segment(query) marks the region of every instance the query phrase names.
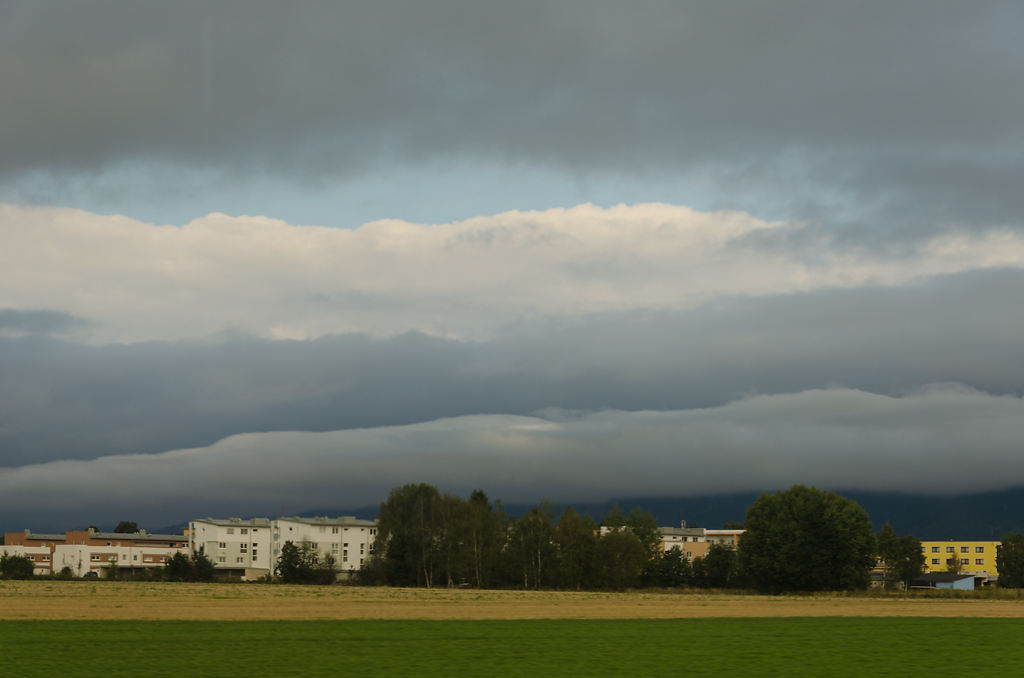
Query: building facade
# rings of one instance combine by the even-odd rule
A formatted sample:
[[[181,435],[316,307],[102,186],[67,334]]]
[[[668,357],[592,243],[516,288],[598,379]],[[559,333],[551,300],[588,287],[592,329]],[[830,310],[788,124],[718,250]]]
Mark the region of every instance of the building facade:
[[[189,548],[194,551],[202,550],[220,573],[245,580],[253,580],[273,575],[284,543],[290,541],[299,547],[314,548],[322,562],[329,556],[333,559],[335,567],[342,576],[352,575],[363,566],[371,551],[377,532],[377,523],[373,520],[363,520],[348,516],[334,517],[284,517],[275,519],[261,518],[244,519],[236,518],[218,519],[208,518],[189,521]]]
[[[950,559],[956,559],[959,573],[985,575],[990,579],[998,578],[996,563],[997,548],[1001,542],[996,540],[953,540],[927,541],[921,540],[922,548],[925,558],[925,572],[946,572],[950,570]]]
[[[44,575],[57,574],[68,568],[72,575],[80,577],[93,572],[97,576],[106,576],[110,567],[119,572],[129,572],[164,566],[167,560],[177,553],[189,554],[187,536],[180,534],[150,534],[143,530],[133,533],[107,533],[89,529],[68,531],[63,534],[39,534],[28,531],[5,533],[0,553],[29,557],[33,561],[35,574]]]

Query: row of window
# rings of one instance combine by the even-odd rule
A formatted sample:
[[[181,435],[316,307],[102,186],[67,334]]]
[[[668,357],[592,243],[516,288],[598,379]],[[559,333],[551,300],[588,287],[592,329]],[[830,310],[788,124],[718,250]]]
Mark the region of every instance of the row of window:
[[[969,546],[959,546],[959,552],[966,554],[971,552]],[[955,553],[957,548],[953,546],[945,546],[945,553]],[[985,553],[985,546],[977,546],[973,548],[975,553]],[[931,553],[940,553],[940,546],[931,546]],[[928,548],[922,545],[922,550],[926,550]]]
[[[960,565],[970,565],[970,558],[960,558]],[[984,565],[986,561],[982,558],[976,558],[974,562],[975,565]],[[941,565],[940,558],[931,558],[931,565]]]

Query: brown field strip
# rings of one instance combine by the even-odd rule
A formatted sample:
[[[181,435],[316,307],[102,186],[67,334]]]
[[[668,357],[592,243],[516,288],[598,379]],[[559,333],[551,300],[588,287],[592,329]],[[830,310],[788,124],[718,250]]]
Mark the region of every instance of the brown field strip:
[[[140,582],[0,581],[0,619],[121,619],[236,620],[309,619],[510,619],[571,618],[588,619],[742,617],[849,616],[1024,617],[1024,601],[986,598],[880,597],[830,595],[806,596],[763,596],[685,592],[676,593],[646,592],[616,593],[396,589],[349,587],[306,587],[275,585],[146,583]]]

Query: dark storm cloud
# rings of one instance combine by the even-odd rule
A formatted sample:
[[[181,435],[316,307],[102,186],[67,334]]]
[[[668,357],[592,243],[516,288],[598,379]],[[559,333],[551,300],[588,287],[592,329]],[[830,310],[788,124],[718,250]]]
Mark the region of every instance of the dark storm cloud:
[[[785,2],[489,3],[463,2],[281,3],[6,3],[0,12],[0,173],[10,181],[74,175],[132,163],[164,167],[206,168],[232,182],[264,172],[308,182],[348,176],[396,164],[446,162],[453,159],[553,167],[573,173],[673,174],[712,181],[719,204],[813,216],[820,210],[841,207],[845,220],[884,219],[888,228],[1018,222],[1024,198],[1016,186],[1024,168],[1024,48],[1017,34],[1024,8],[1016,2]]]
[[[1024,401],[1015,396],[998,397],[950,386],[923,390],[897,398],[845,388],[749,397],[720,407],[685,411],[565,413],[544,417],[498,415],[458,417],[405,426],[326,432],[282,432],[233,436],[208,447],[148,455],[123,455],[87,461],[64,461],[0,471],[0,514],[8,521],[33,519],[34,523],[69,523],[85,516],[109,523],[125,515],[150,523],[202,515],[269,514],[287,505],[369,505],[381,500],[391,488],[407,482],[428,482],[464,495],[477,486],[510,502],[532,502],[546,497],[571,502],[603,500],[613,496],[679,496],[775,489],[797,482],[838,488],[950,493],[1001,489],[1024,482],[1024,471],[1019,462],[1019,441],[1024,433]]]
[[[230,336],[219,342],[149,343],[87,347],[64,341],[5,338],[0,346],[0,466],[10,467],[65,458],[85,459],[108,454],[145,453],[205,445],[235,433],[292,430],[322,431],[403,424],[471,414],[526,415],[549,407],[570,410],[681,410],[719,406],[754,393],[772,394],[835,386],[898,396],[934,382],[956,382],[994,395],[1024,393],[1024,271],[1010,270],[967,273],[937,278],[904,288],[875,288],[720,301],[689,312],[638,312],[587,316],[573,320],[535,320],[512,326],[490,342],[462,342],[411,334],[384,339],[348,334],[303,342],[276,342]]]

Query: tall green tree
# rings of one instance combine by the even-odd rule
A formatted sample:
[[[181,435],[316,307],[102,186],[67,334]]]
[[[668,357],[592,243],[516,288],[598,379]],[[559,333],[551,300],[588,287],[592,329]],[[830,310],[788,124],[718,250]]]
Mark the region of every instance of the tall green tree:
[[[883,570],[885,586],[889,587],[892,582],[901,582],[905,588],[909,589],[913,581],[923,573],[926,558],[922,550],[920,541],[911,535],[898,536],[894,528],[887,521],[878,534],[876,540],[876,550]]]
[[[1024,588],[1024,535],[1017,532],[1010,532],[1003,536],[1001,543],[997,546],[996,557],[996,564],[999,575],[998,580],[998,586],[1005,588]]]
[[[593,582],[598,540],[596,524],[592,518],[578,514],[572,507],[566,507],[553,532],[553,540],[557,549],[559,580],[559,585],[566,588],[579,589],[591,586]]]
[[[484,490],[477,489],[471,493],[468,503],[468,530],[467,539],[470,556],[473,581],[476,587],[480,588],[492,585],[496,572],[500,565],[502,550],[505,546],[507,517],[499,502],[498,507],[492,506]]]
[[[373,558],[380,559],[384,582],[391,585],[433,587],[443,560],[440,546],[442,539],[442,500],[437,488],[427,484],[408,484],[392,490],[386,501],[381,504]]]
[[[308,575],[306,563],[303,557],[300,547],[290,540],[288,540],[282,545],[276,568],[276,575],[285,583],[302,583],[307,579]]]
[[[763,494],[748,509],[745,522],[746,532],[741,536],[739,547],[742,567],[751,584],[759,590],[769,592],[865,589],[870,582],[870,571],[875,563],[876,540],[867,513],[855,502],[833,492],[797,485],[788,490],[772,494]]]
[[[620,528],[607,532],[601,536],[598,545],[598,558],[601,585],[618,590],[637,586],[640,582],[642,574],[651,556],[647,548],[630,529]]]
[[[734,549],[722,544],[712,543],[702,560],[703,566],[703,585],[708,588],[728,588],[735,585],[738,575],[738,560],[737,553]]]
[[[120,521],[114,529],[114,533],[135,533],[139,531],[137,523],[133,521]]]
[[[895,560],[895,548],[898,540],[898,536],[895,530],[887,520],[876,536],[876,550],[883,572],[883,582],[885,587],[888,588],[892,582],[892,577],[890,573]]]
[[[521,575],[524,588],[539,588],[549,584],[554,577],[556,561],[553,539],[553,510],[550,502],[545,501],[532,508],[510,524],[508,551],[514,569]]]
[[[910,589],[914,579],[920,577],[924,571],[926,558],[921,546],[921,541],[911,535],[905,535],[898,538],[891,548],[889,554],[892,570],[897,580],[903,583],[905,589]]]

